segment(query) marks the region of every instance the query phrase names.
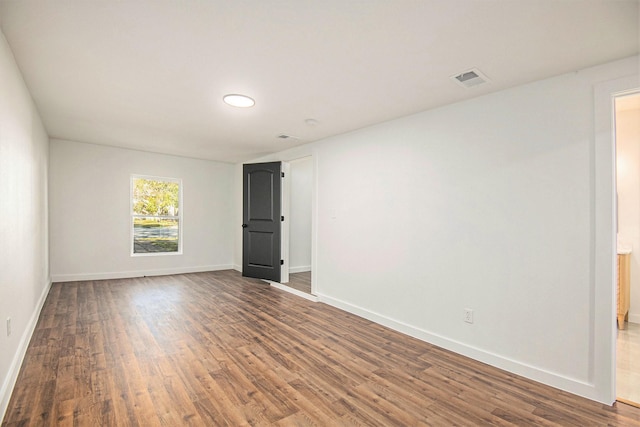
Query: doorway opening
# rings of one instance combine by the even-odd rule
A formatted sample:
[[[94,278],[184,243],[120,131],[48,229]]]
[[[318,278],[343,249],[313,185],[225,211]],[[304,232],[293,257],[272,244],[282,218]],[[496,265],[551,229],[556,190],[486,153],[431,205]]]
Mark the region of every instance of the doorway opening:
[[[617,330],[616,349],[616,396],[619,401],[640,407],[640,92],[633,92],[614,97],[614,126],[616,162],[616,192],[617,232],[616,315]]]
[[[288,199],[289,203],[288,264],[289,280],[285,285],[289,288],[313,296],[312,283],[312,204],[313,182],[313,164],[312,157],[308,156],[287,162],[288,166],[289,181],[287,186],[289,195]]]

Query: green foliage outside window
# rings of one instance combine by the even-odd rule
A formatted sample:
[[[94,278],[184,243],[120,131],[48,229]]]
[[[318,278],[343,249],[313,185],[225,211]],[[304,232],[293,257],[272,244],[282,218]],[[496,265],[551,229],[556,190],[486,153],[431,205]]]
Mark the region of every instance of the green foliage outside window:
[[[175,182],[137,178],[134,179],[133,198],[133,213],[139,215],[168,216],[177,216],[179,205],[179,184]]]

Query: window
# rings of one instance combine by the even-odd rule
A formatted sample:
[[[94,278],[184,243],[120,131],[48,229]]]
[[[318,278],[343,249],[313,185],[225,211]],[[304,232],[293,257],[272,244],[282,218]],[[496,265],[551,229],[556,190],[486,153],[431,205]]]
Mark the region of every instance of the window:
[[[177,179],[150,177],[132,175],[131,184],[131,212],[132,234],[132,255],[172,254],[180,254],[182,250],[181,245],[181,181]]]

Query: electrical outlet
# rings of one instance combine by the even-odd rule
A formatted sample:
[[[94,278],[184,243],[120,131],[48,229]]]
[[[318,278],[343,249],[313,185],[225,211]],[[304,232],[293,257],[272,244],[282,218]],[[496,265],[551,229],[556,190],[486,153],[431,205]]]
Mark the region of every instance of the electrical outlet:
[[[7,336],[10,336],[11,334],[11,319],[9,316],[6,321],[6,324]]]
[[[466,308],[468,309],[464,309],[464,322],[466,322],[472,324],[473,322],[473,311],[474,310]]]

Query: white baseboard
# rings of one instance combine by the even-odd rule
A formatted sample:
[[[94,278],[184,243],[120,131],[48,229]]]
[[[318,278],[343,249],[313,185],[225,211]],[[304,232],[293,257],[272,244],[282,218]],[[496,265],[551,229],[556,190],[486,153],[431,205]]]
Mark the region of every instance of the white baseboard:
[[[56,274],[52,275],[52,282],[67,282],[93,280],[102,280],[141,277],[148,276],[156,276],[191,273],[213,271],[234,269],[234,265],[228,264],[226,265],[216,265],[189,267],[184,267],[161,269],[117,272],[93,273],[65,274]]]
[[[640,324],[640,314],[635,314],[629,313],[628,316],[628,320],[631,324],[632,323]]]
[[[407,335],[473,359],[527,378],[595,401],[600,401],[594,384],[565,376],[530,365],[478,348],[448,338],[382,315],[344,301],[321,294],[316,294],[319,301],[359,316]],[[600,402],[609,405],[612,402]]]
[[[290,267],[289,269],[289,273],[298,273],[311,271],[311,267],[310,265],[308,266],[304,266]]]
[[[239,272],[242,272],[242,266],[240,265],[234,264],[233,267],[233,269]]]
[[[313,302],[318,302],[318,296],[312,295],[306,293],[290,287],[277,282],[273,282],[271,281],[265,280],[273,287],[295,295]]]
[[[13,358],[6,377],[0,389],[0,423],[3,419],[5,414],[21,367],[29,344],[37,323],[41,311],[52,284],[51,278],[49,278],[39,298],[23,333]]]

